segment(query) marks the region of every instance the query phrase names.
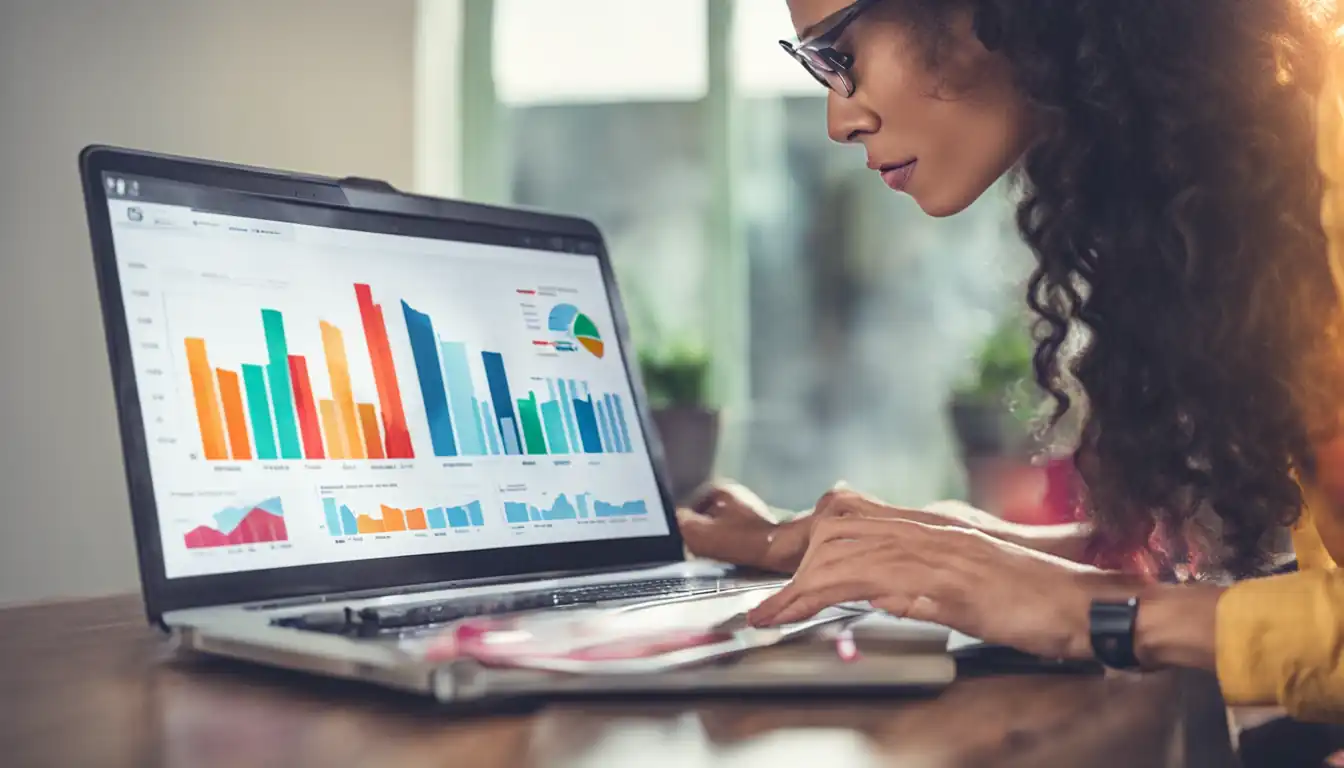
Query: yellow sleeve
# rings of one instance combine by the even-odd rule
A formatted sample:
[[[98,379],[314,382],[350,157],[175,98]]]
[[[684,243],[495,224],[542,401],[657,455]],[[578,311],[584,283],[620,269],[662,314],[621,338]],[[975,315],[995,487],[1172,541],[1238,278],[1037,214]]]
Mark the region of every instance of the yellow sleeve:
[[[1321,499],[1308,488],[1309,503],[1291,534],[1300,572],[1242,582],[1225,591],[1217,606],[1216,647],[1217,672],[1224,697],[1230,705],[1280,704],[1301,719],[1344,721],[1344,571],[1339,571],[1323,542],[1313,511],[1321,507]]]
[[[1282,705],[1297,719],[1344,722],[1344,571],[1320,569],[1245,581],[1230,588],[1221,597],[1217,608],[1216,645],[1217,676],[1228,705]]]

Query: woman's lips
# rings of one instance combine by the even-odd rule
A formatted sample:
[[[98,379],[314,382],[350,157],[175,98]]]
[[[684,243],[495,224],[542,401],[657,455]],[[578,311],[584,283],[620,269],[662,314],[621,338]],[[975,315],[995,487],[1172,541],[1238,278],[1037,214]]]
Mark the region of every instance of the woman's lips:
[[[909,185],[917,164],[917,160],[911,160],[904,163],[883,168],[880,172],[884,182],[890,188],[896,191],[904,191]]]

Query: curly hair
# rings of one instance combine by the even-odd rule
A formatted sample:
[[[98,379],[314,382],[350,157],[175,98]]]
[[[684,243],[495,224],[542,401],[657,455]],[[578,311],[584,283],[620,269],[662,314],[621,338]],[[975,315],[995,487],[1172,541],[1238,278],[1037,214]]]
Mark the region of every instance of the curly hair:
[[[1264,566],[1274,534],[1297,519],[1305,503],[1299,482],[1315,475],[1313,444],[1335,433],[1340,405],[1339,296],[1330,268],[1321,216],[1323,184],[1317,164],[1315,105],[1330,37],[1308,0],[970,0],[901,0],[912,18],[950,30],[951,10],[972,11],[981,40],[1009,61],[1017,88],[1041,116],[1041,133],[1016,170],[1019,193],[1018,227],[1038,261],[1028,285],[1027,302],[1038,318],[1034,374],[1055,402],[1052,426],[1073,406],[1086,409],[1074,457],[1085,488],[1084,508],[1102,539],[1127,551],[1145,551],[1155,540],[1183,543],[1203,530],[1220,543],[1204,553],[1211,563],[1240,577]]]

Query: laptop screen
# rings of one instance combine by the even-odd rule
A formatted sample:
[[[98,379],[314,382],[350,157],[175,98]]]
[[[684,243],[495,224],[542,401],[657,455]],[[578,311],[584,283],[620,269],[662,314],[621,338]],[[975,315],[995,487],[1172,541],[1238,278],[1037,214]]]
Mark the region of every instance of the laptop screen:
[[[668,520],[642,433],[594,243],[538,237],[532,247],[414,237],[267,218],[264,206],[221,203],[204,208],[174,182],[105,175],[110,220],[155,497],[166,577],[173,579],[384,558],[667,535]]]

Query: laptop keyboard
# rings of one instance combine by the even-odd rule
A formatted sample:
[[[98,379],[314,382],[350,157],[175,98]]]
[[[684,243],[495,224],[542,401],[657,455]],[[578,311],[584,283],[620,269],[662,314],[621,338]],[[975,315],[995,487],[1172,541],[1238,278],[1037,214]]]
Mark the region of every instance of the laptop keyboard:
[[[598,584],[548,590],[535,590],[455,598],[441,601],[363,608],[337,608],[273,620],[272,624],[301,630],[361,637],[373,637],[431,627],[470,617],[495,615],[547,608],[565,607],[621,600],[712,593],[723,589],[723,582],[716,578],[670,578],[664,579]]]

